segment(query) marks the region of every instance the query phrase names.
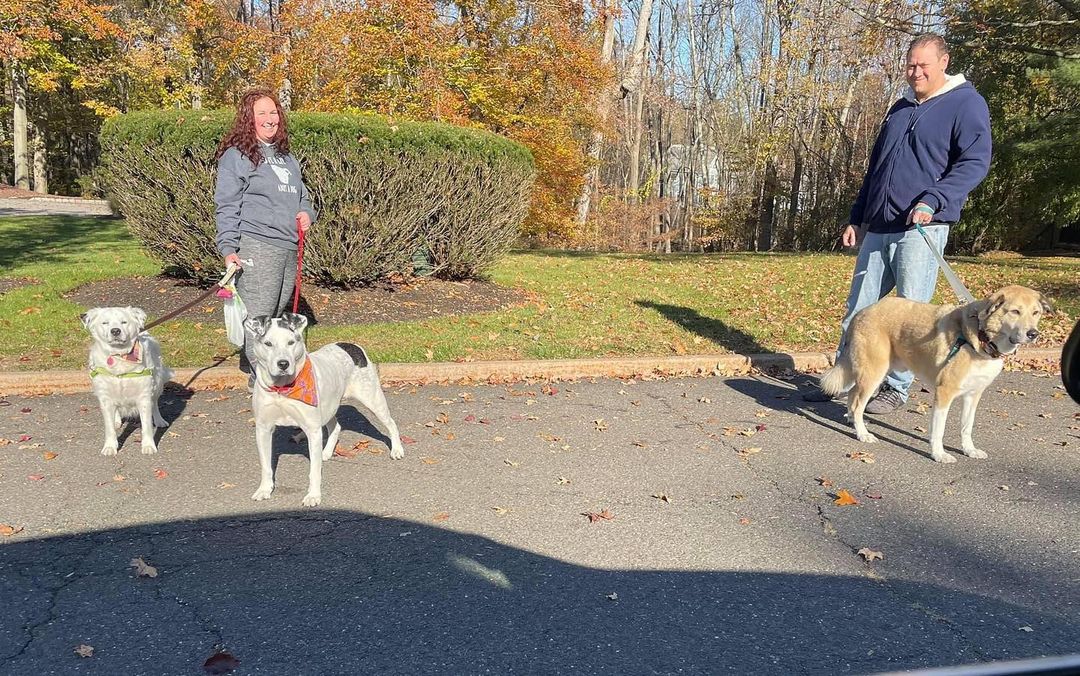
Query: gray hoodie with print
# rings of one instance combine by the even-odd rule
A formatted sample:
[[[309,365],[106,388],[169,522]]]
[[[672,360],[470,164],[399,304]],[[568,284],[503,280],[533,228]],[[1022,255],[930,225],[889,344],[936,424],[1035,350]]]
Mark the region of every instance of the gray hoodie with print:
[[[260,143],[264,161],[256,166],[235,147],[230,148],[220,157],[214,198],[216,207],[217,247],[223,257],[237,252],[241,235],[255,239],[281,248],[295,250],[297,246],[296,214],[302,211],[307,212],[314,224],[317,214],[311,203],[309,194],[302,181],[299,163],[291,154],[278,154],[274,145]]]

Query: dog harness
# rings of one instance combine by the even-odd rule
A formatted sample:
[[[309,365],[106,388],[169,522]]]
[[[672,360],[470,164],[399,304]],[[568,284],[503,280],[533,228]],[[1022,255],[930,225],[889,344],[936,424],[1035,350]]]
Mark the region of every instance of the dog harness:
[[[1001,353],[990,339],[985,330],[980,329],[978,333],[978,337],[980,345],[989,357],[996,359],[1002,357]],[[964,345],[969,344],[965,337],[961,334],[951,346],[943,365],[948,364]]]
[[[264,389],[274,392],[288,398],[297,400],[311,406],[318,406],[318,396],[312,363],[309,357],[292,383],[282,386],[272,386]]]
[[[139,370],[117,374],[113,373],[104,366],[95,366],[90,371],[90,377],[93,378],[100,375],[107,375],[119,378],[127,378],[149,376],[153,374],[153,369],[149,367]],[[110,355],[106,361],[107,366],[112,366],[122,360],[134,363],[141,363],[142,359],[140,347],[140,343],[136,340],[131,351],[122,355]]]

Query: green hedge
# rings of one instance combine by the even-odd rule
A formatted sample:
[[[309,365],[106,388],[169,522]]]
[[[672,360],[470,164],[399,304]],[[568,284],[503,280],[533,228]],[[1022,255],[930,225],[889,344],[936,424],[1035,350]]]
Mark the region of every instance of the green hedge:
[[[436,275],[451,279],[478,276],[513,244],[528,207],[535,171],[532,155],[524,146],[490,133],[438,123],[401,122],[393,125],[378,116],[295,112],[289,116],[291,146],[320,215],[305,244],[305,274],[327,285],[357,286],[395,273],[412,274],[414,254],[426,249]],[[113,117],[103,125],[101,179],[111,202],[146,248],[165,265],[191,277],[209,279],[220,273],[222,263],[214,244],[214,151],[233,119],[233,111],[141,111]]]

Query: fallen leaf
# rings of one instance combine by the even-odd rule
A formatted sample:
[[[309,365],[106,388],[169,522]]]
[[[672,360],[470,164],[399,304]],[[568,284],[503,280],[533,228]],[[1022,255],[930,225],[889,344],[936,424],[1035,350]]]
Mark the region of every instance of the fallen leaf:
[[[465,416],[464,421],[469,423],[476,422],[476,416],[472,414],[469,414]]]
[[[452,431],[448,431],[444,436],[445,440],[450,441],[456,440],[456,436]]]
[[[221,395],[214,397],[207,400],[209,402],[218,402],[227,400],[231,399],[229,395],[221,394]]]
[[[600,513],[590,512],[583,513],[583,515],[587,517],[590,523],[602,520],[612,520],[615,515],[605,508]]]
[[[927,431],[928,430],[924,427],[919,425],[913,426],[913,430],[922,433],[926,433]]]
[[[840,506],[855,505],[859,504],[856,498],[845,489],[842,489],[837,492],[834,504]]]
[[[361,451],[355,446],[350,448],[346,448],[340,444],[336,444],[333,455],[345,458],[354,458]]]
[[[84,644],[80,644],[73,649],[73,652],[77,655],[83,658],[88,658],[93,656],[95,648],[92,646]]]
[[[0,446],[4,446],[9,445],[13,443],[11,440],[4,438],[0,437]]]
[[[597,419],[593,421],[596,431],[604,431],[608,429],[608,426],[603,419]]]
[[[438,464],[440,461],[439,459],[427,456],[422,456],[420,459],[422,463],[430,465]]]
[[[401,435],[400,438],[401,442],[406,445],[411,445],[417,443],[416,440],[406,435]]]
[[[558,485],[567,485],[571,483],[571,480],[565,477],[559,477],[556,481],[557,486]]]
[[[440,412],[436,417],[436,421],[442,424],[448,424],[450,419],[446,412]]]
[[[41,307],[32,306],[21,309],[18,314],[23,315],[37,314],[41,312]]]
[[[18,442],[21,443],[29,441],[33,438],[31,435],[25,434],[21,434],[18,439]]]
[[[650,496],[666,503],[671,503],[668,495],[664,493],[657,493]]]
[[[204,662],[203,669],[207,674],[216,675],[228,674],[235,670],[239,666],[240,661],[230,654],[225,652],[217,652]]]
[[[864,496],[868,498],[868,499],[872,499],[877,500],[882,499],[882,495],[878,492],[867,490],[869,491],[864,491]]]
[[[752,524],[752,520],[746,517],[743,517],[738,520],[739,524],[744,526]]]
[[[756,432],[762,432],[766,431],[767,427],[765,424],[759,424],[755,427]]]
[[[158,576],[157,568],[146,563],[143,558],[139,557],[131,560],[129,564],[131,567],[135,568],[135,572],[138,577],[147,577],[154,578]]]
[[[0,536],[9,537],[14,535],[24,530],[23,526],[13,526],[6,524],[0,524]]]
[[[559,391],[558,389],[550,385],[545,385],[541,387],[541,393],[551,396],[557,395]]]
[[[740,450],[737,454],[739,457],[744,459],[751,455],[759,453],[762,451],[762,447],[750,447]]]
[[[32,409],[28,407],[23,407],[25,408],[21,408],[20,411],[22,413],[29,413],[33,410]]]
[[[450,514],[447,512],[440,512],[433,515],[433,520],[437,522],[445,521],[450,518]]]
[[[834,485],[832,481],[828,478],[823,476],[817,478],[816,481],[822,486],[828,488]]]
[[[220,482],[222,483],[218,484],[217,488],[222,489],[228,489],[236,487],[236,484],[225,482]]]
[[[861,451],[856,451],[847,454],[846,456],[850,459],[857,460],[869,464],[875,463],[875,459],[872,453]]]
[[[610,594],[606,595],[606,598],[610,600],[618,600],[618,594],[614,592]]]
[[[491,509],[498,515],[504,515],[510,511],[510,509],[506,507],[499,506],[495,506]]]
[[[878,559],[883,559],[883,552],[873,550],[864,547],[858,550],[857,554],[862,556],[866,562],[871,562]]]
[[[509,465],[507,466],[515,467],[519,466],[520,463],[514,461],[509,459],[504,459],[504,464]]]
[[[164,479],[164,478],[168,477],[168,473],[164,469],[156,468],[154,472],[155,479],[160,480]]]
[[[45,461],[49,461],[54,459],[59,456],[58,455],[57,453],[53,452],[46,452],[42,454]]]
[[[1031,627],[1025,625],[1018,628],[1018,630],[1026,632],[1032,632],[1035,630]]]
[[[38,474],[28,475],[28,479],[32,481],[40,481],[44,479],[46,475]]]
[[[711,400],[708,398],[703,396],[698,399],[699,404],[700,403],[711,403]]]

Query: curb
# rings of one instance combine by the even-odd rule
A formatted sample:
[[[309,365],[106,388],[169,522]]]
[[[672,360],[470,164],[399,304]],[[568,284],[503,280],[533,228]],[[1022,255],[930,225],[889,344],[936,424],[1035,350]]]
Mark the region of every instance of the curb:
[[[502,383],[526,380],[555,381],[589,378],[632,378],[666,376],[734,376],[757,370],[821,371],[832,365],[833,354],[809,352],[805,353],[728,354],[550,360],[410,363],[388,363],[378,364],[383,386],[401,384]],[[72,371],[0,372],[0,396],[38,396],[91,392],[90,381],[85,370]],[[247,378],[232,365],[197,368],[176,368],[173,381],[177,386],[194,390],[215,390],[245,387]],[[1008,365],[1045,369],[1060,367],[1060,348],[1026,350],[1021,357],[1009,361]]]

